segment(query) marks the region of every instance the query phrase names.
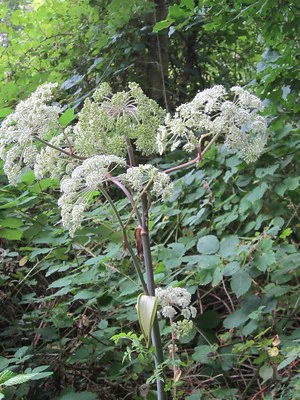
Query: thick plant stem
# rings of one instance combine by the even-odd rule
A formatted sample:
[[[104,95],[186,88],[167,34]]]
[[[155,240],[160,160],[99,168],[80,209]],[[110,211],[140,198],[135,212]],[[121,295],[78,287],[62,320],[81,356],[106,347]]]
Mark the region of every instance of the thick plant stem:
[[[148,215],[147,196],[145,193],[142,197],[142,239],[144,260],[146,275],[147,284],[149,295],[155,296],[155,289],[154,274],[151,253],[149,236],[148,229]],[[160,366],[164,361],[162,344],[161,339],[157,317],[155,317],[151,334],[153,347],[155,348],[155,364],[156,368]],[[165,386],[163,381],[157,379],[157,400],[166,400],[167,396],[164,388]]]
[[[145,294],[149,294],[147,286],[144,280],[142,272],[137,257],[136,257],[132,248],[129,242],[127,235],[126,230],[120,216],[118,211],[114,203],[108,194],[104,189],[104,188],[99,189],[109,203],[113,210],[116,216],[123,234],[123,239],[125,242],[126,248],[129,252],[133,262],[133,264],[138,275],[144,290]]]

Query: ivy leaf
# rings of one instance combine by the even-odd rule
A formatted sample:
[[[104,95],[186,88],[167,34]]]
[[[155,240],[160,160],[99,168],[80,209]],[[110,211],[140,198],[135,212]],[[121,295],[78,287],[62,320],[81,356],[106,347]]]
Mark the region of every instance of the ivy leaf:
[[[231,281],[231,287],[232,291],[236,294],[237,297],[239,297],[247,292],[251,286],[251,282],[252,282],[250,275],[242,269],[233,274]]]

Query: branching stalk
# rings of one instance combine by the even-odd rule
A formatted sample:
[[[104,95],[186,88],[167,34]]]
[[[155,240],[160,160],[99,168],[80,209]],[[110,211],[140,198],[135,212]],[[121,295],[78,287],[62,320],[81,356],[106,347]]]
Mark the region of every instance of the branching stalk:
[[[141,270],[139,261],[134,252],[130,244],[128,239],[126,230],[120,216],[118,211],[114,203],[106,191],[102,188],[100,188],[100,190],[103,195],[109,203],[113,210],[118,220],[123,235],[123,239],[132,259],[134,267],[138,275],[144,290],[145,294],[148,294],[148,289],[143,276],[142,270]]]

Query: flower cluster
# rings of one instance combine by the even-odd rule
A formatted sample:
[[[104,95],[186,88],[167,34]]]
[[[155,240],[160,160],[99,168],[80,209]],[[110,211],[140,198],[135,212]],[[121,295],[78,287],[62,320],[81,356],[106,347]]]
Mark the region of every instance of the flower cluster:
[[[77,163],[73,160],[71,160],[69,156],[59,151],[55,147],[65,150],[67,152],[71,153],[71,150],[69,146],[73,146],[74,141],[74,137],[72,127],[67,127],[63,132],[49,140],[49,144],[55,146],[53,147],[48,146],[40,150],[40,151],[36,156],[34,166],[34,172],[36,179],[42,179],[45,175],[49,175],[53,179],[57,178],[66,172],[68,174],[76,167]]]
[[[86,160],[79,166],[74,169],[70,177],[65,177],[61,183],[61,190],[63,194],[59,199],[58,204],[61,209],[62,221],[64,226],[70,231],[70,235],[73,236],[75,232],[81,225],[84,216],[84,212],[88,205],[91,198],[100,186],[107,178],[112,169],[111,166],[113,165],[125,166],[126,164],[125,160],[116,156],[111,155],[109,156],[97,155]]]
[[[168,114],[165,119],[165,124],[159,127],[157,135],[157,147],[159,152],[162,153],[170,141],[171,145],[171,151],[175,149],[184,141],[183,149],[190,152],[197,148],[201,135],[204,135],[213,137],[222,133],[225,134],[225,144],[228,149],[236,153],[248,163],[254,161],[263,153],[267,140],[267,124],[265,118],[257,113],[263,109],[262,101],[255,96],[244,89],[237,86],[230,89],[229,94],[221,84],[215,87],[199,92],[191,102],[182,105],[177,108],[174,116],[172,117]],[[229,98],[233,98],[232,102]]]
[[[79,120],[74,129],[76,137],[75,148],[79,154],[83,154],[90,157],[96,154],[113,154],[119,156],[125,155],[127,146],[126,138],[133,140],[137,149],[141,151],[144,155],[149,155],[156,152],[156,132],[159,126],[163,121],[165,114],[163,110],[155,101],[148,98],[136,83],[129,83],[129,91],[124,91],[113,94],[109,84],[103,83],[94,93],[93,100],[87,99],[79,115]]]
[[[17,105],[14,113],[9,115],[3,122],[0,128],[0,156],[4,161],[4,170],[11,184],[16,184],[17,177],[21,171],[23,165],[33,166],[37,156],[38,150],[34,141],[35,136],[43,138],[52,133],[56,133],[59,126],[58,119],[62,109],[58,106],[48,105],[52,98],[52,91],[58,85],[49,83],[41,86],[26,100],[21,102]]]
[[[196,307],[190,306],[191,300],[191,295],[186,289],[177,287],[167,287],[166,289],[158,288],[156,289],[155,294],[158,299],[158,305],[161,306],[161,314],[166,318],[173,319],[178,313],[180,311],[182,316],[187,320],[191,318],[195,318],[197,312]]]
[[[170,179],[168,175],[160,171],[155,167],[149,164],[144,165],[140,165],[137,167],[133,167],[129,168],[125,174],[120,177],[123,181],[127,183],[136,191],[141,192],[148,182],[152,183],[154,192],[157,197],[161,196],[162,200],[166,200],[172,195],[173,191],[173,184]]]

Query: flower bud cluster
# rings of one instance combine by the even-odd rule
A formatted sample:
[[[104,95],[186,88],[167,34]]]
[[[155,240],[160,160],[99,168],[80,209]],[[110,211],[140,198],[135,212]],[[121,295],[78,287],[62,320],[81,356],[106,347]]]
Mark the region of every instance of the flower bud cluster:
[[[79,166],[74,169],[70,177],[64,178],[61,183],[61,192],[63,193],[58,202],[61,212],[63,225],[70,231],[70,235],[73,236],[75,232],[81,225],[84,216],[84,212],[88,205],[91,198],[100,186],[107,178],[113,164],[116,165],[125,166],[126,164],[125,160],[119,157],[111,155],[109,156],[97,155],[86,160]]]
[[[127,147],[126,138],[133,140],[137,149],[145,155],[149,155],[156,152],[156,131],[163,120],[165,115],[164,111],[155,101],[148,98],[136,83],[129,83],[129,91],[124,91],[113,94],[110,86],[104,82],[95,92],[93,97],[94,101],[90,99],[86,100],[84,106],[79,114],[79,120],[74,129],[76,137],[75,144],[75,148],[79,154],[83,154],[90,157],[96,154],[113,154],[119,156],[125,155]]]
[[[193,322],[190,320],[184,319],[173,323],[173,326],[174,332],[177,338],[179,338],[187,335],[192,331],[193,327]]]
[[[186,289],[177,287],[174,288],[170,286],[165,289],[159,288],[156,289],[155,294],[158,299],[158,304],[161,308],[161,314],[166,318],[172,319],[180,312],[184,319],[188,320],[195,317],[197,313],[196,307],[190,306],[191,300],[191,295]]]
[[[264,108],[260,99],[239,86],[233,87],[228,93],[222,85],[214,86],[216,87],[199,92],[191,102],[182,105],[177,108],[174,116],[172,118],[169,113],[165,119],[165,124],[159,127],[157,135],[157,145],[158,151],[162,154],[168,143],[171,143],[171,152],[175,149],[183,142],[183,149],[189,152],[195,150],[199,144],[201,135],[210,135],[213,137],[222,133],[225,135],[225,144],[228,149],[236,153],[248,163],[254,161],[263,153],[267,140],[267,124],[265,119],[257,113]]]
[[[23,166],[33,166],[35,162],[38,150],[34,142],[34,135],[42,138],[49,134],[57,132],[59,125],[58,119],[62,109],[58,106],[49,105],[48,103],[53,99],[52,92],[57,85],[49,83],[41,86],[26,100],[21,102],[17,105],[14,113],[9,115],[2,123],[0,130],[0,156],[4,161],[4,170],[11,184],[16,184],[16,180]]]
[[[127,172],[120,177],[123,181],[127,183],[136,191],[141,192],[148,182],[152,182],[154,192],[157,197],[161,196],[163,201],[167,200],[173,193],[173,184],[171,181],[169,176],[165,173],[161,172],[156,168],[149,164],[144,165],[139,165],[138,167],[134,167],[128,168]]]

